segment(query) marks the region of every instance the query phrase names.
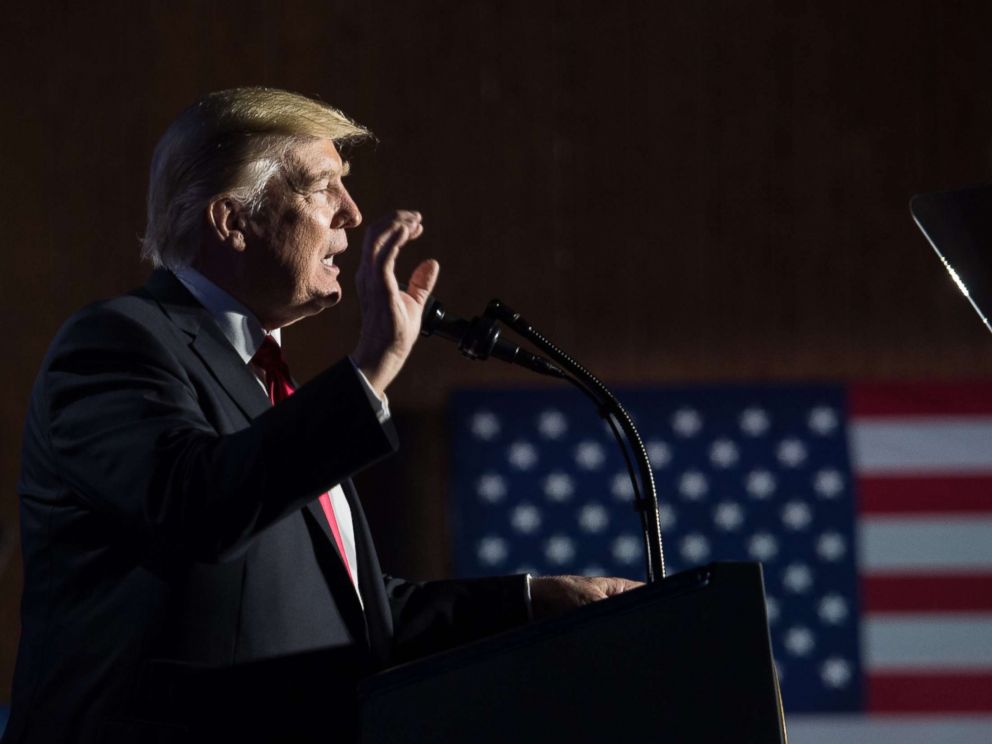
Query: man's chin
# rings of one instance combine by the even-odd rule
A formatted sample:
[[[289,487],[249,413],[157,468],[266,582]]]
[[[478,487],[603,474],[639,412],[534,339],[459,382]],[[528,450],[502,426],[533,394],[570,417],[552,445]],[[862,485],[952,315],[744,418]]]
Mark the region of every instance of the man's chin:
[[[326,309],[330,308],[338,304],[342,297],[342,292],[340,288],[329,291],[313,298],[305,307],[306,315],[315,315]]]
[[[309,300],[304,304],[308,315],[316,314],[325,309],[335,306],[341,301],[342,295],[342,288],[336,282],[326,288],[313,291]]]
[[[332,307],[340,302],[342,294],[340,288],[313,298],[306,302],[296,305],[294,309],[279,327],[285,327],[293,324],[305,318],[313,316],[328,308]]]

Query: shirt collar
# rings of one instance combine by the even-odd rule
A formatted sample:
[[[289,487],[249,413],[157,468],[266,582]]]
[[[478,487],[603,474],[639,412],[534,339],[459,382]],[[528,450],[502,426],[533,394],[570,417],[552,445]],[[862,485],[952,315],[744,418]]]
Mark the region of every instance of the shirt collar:
[[[261,324],[250,310],[231,295],[191,267],[184,267],[174,271],[175,275],[194,297],[214,318],[223,334],[246,364],[250,361],[263,342],[266,333]],[[280,330],[275,328],[270,334],[277,343],[281,343]]]

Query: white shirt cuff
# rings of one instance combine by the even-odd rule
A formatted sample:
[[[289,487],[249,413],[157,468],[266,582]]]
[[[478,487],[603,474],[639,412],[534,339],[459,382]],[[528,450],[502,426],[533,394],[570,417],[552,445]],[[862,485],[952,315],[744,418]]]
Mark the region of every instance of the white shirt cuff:
[[[377,419],[381,425],[391,418],[388,401],[385,393],[381,396],[376,392],[362,371],[349,356],[349,360],[358,374],[367,391],[370,393],[371,398],[378,402],[378,407],[376,410]]]

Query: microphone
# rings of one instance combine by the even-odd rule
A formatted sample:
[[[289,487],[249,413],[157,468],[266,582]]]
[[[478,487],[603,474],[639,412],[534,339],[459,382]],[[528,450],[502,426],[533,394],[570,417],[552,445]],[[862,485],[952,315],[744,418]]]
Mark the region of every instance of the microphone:
[[[564,378],[564,373],[548,359],[528,352],[500,337],[500,329],[495,320],[487,316],[465,320],[446,311],[440,301],[430,294],[425,304],[422,317],[421,336],[437,336],[456,343],[463,354],[469,358],[481,361],[493,357],[509,363],[525,367],[541,374]]]

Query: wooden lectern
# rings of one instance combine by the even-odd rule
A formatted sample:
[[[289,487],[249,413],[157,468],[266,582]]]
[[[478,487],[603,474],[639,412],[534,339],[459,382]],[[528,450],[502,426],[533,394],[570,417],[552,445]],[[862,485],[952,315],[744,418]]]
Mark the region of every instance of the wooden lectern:
[[[643,737],[643,741],[685,743],[785,743],[785,732],[770,645],[760,563],[713,563],[563,615],[372,676],[360,687],[362,744],[413,742],[451,743],[608,742],[617,737]]]

